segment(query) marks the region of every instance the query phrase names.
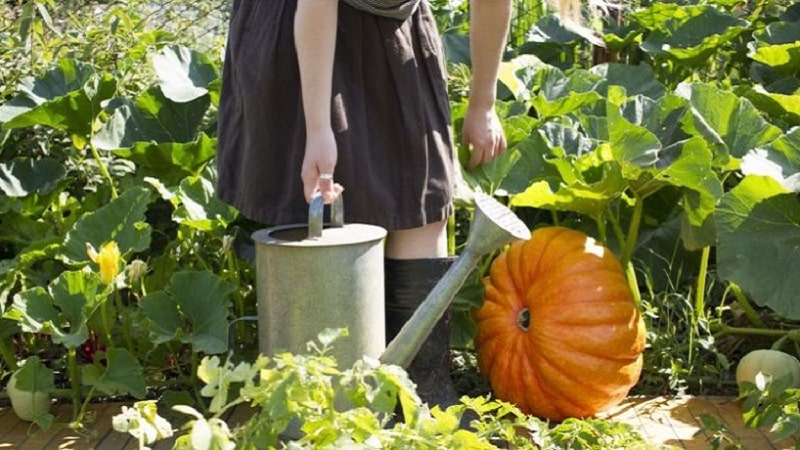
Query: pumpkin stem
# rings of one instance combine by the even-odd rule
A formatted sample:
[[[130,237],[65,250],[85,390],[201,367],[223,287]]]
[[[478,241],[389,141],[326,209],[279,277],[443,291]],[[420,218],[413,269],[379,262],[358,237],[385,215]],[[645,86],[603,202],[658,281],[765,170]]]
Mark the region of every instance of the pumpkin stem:
[[[524,308],[517,314],[517,326],[523,331],[528,331],[530,327],[530,312],[528,308]]]

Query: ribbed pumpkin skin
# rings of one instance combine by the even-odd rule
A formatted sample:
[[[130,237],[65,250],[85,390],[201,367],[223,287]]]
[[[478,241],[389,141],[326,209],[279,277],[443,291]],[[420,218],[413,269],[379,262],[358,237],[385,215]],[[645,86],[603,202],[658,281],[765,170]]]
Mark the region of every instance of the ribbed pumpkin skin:
[[[561,227],[547,227],[534,231],[530,240],[515,242],[495,259],[485,280],[484,306],[473,314],[478,324],[475,343],[480,371],[489,381],[497,398],[516,404],[523,412],[556,421],[571,417],[588,417],[620,403],[638,380],[642,366],[642,354],[645,344],[645,327],[618,259],[609,251],[581,232]],[[531,315],[527,332],[517,323],[526,307]]]

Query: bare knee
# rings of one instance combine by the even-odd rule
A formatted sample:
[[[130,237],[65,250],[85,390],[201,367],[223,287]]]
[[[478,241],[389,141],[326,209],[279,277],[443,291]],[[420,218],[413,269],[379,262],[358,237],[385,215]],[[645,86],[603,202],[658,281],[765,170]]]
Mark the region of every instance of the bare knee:
[[[389,232],[386,241],[385,254],[387,258],[396,259],[434,258],[447,256],[447,232],[446,221],[431,223],[419,228],[400,230]]]

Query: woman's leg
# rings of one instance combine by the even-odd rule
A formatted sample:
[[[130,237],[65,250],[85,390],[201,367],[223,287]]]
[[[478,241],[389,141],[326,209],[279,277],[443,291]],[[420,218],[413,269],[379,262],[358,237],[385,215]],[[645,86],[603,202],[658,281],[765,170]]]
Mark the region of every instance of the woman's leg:
[[[447,232],[446,221],[442,221],[429,224],[419,228],[400,230],[389,232],[386,241],[385,254],[387,258],[394,259],[409,259],[447,257]]]
[[[447,256],[446,222],[437,222],[420,228],[391,232],[387,238],[385,267],[386,319],[386,333],[387,343],[393,339],[449,268],[454,259]],[[417,386],[417,391],[423,401],[431,406],[436,405],[445,408],[457,402],[457,395],[450,378],[450,314],[448,310],[437,323],[406,371]]]

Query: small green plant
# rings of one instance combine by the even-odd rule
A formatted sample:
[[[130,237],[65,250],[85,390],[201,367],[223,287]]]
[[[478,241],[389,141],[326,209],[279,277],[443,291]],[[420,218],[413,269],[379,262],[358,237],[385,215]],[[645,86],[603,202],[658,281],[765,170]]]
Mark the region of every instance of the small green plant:
[[[345,370],[337,368],[336,361],[327,355],[334,341],[347,335],[344,330],[327,330],[319,335],[318,342],[309,343],[309,355],[279,354],[272,358],[261,356],[253,363],[243,362],[235,365],[216,356],[203,358],[197,374],[205,384],[200,393],[210,400],[208,418],[189,406],[179,405],[173,409],[193,417],[175,441],[174,448],[266,449],[279,448],[394,448],[439,449],[449,448],[492,449],[510,445],[522,449],[567,449],[651,448],[629,425],[600,420],[568,420],[556,426],[523,414],[513,405],[483,397],[462,397],[462,403],[443,410],[437,406],[430,408],[419,399],[404,369],[366,358]],[[169,434],[154,425],[164,420],[153,416],[148,402],[140,402],[115,417],[116,429],[136,436],[143,445],[156,442],[150,437]],[[230,429],[223,419],[227,411],[244,404],[254,407],[252,416],[241,425]],[[471,417],[470,428],[461,428],[465,417]],[[403,412],[396,415],[398,404]]]
[[[742,444],[741,439],[735,436],[727,426],[719,421],[717,417],[709,414],[701,414],[700,417],[704,430],[708,436],[707,439],[711,450],[738,450],[742,449]]]
[[[743,419],[748,427],[755,428],[763,428],[768,430],[774,442],[779,442],[790,438],[796,445],[800,443],[800,389],[790,387],[793,380],[789,376],[774,379],[759,372],[755,377],[755,383],[741,382]]]

